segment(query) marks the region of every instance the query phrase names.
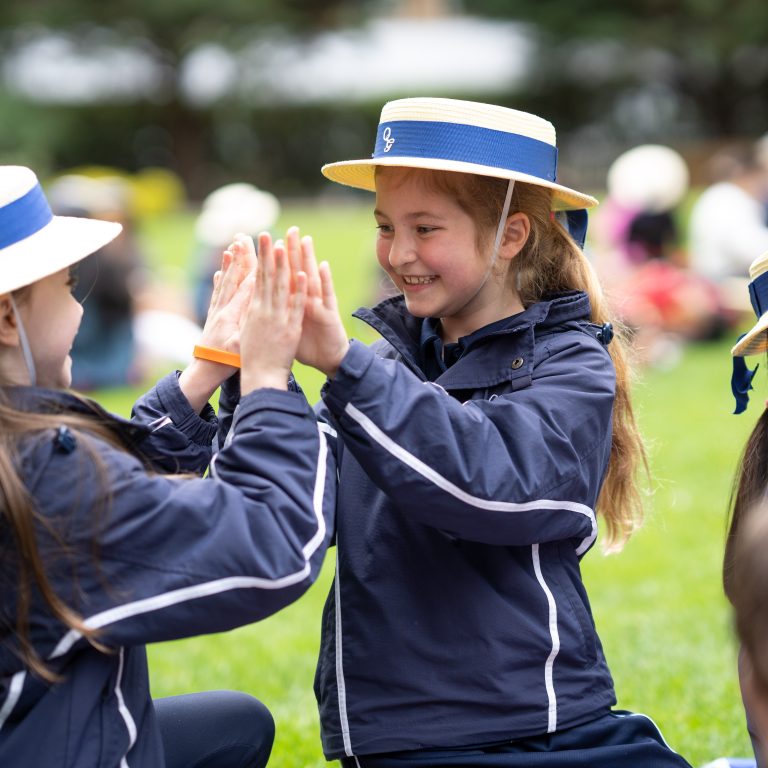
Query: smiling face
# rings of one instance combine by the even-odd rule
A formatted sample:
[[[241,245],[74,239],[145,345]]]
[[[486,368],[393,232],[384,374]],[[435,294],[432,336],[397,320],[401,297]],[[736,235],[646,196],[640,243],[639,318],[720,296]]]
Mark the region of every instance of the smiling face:
[[[72,285],[69,269],[64,269],[33,284],[18,307],[34,360],[38,386],[50,388],[68,388],[71,384],[71,360],[70,351],[82,318],[83,308],[71,293]]]
[[[479,231],[475,221],[452,196],[427,183],[425,172],[398,168],[379,169],[376,178],[376,208],[374,213],[378,229],[376,248],[378,261],[404,296],[408,310],[415,316],[441,318],[444,340],[454,340],[523,309],[507,277],[511,258],[506,252],[493,260],[494,231]]]

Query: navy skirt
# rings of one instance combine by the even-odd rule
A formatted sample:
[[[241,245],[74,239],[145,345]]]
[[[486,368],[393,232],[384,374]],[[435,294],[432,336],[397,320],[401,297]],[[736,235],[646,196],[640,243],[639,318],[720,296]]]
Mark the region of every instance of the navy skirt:
[[[404,768],[411,765],[420,768],[442,768],[446,766],[460,766],[484,768],[609,768],[691,768],[690,764],[667,745],[661,733],[651,719],[643,715],[617,710],[587,723],[545,735],[489,745],[448,749],[426,749],[346,758],[341,761],[343,768]]]

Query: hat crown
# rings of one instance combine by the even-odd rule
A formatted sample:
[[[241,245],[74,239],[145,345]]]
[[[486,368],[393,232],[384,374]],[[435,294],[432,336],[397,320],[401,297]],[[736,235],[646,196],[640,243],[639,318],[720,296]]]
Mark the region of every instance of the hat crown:
[[[384,105],[379,123],[402,121],[414,121],[441,122],[471,126],[526,136],[556,147],[556,132],[552,123],[538,116],[515,109],[488,104],[453,99],[433,97],[416,97],[391,101]]]
[[[31,169],[21,166],[0,166],[0,207],[4,207],[19,199],[25,195],[38,185],[38,180],[36,175]]]
[[[768,272],[768,252],[766,252],[752,262],[749,269],[750,279],[754,281],[756,279],[767,272]]]

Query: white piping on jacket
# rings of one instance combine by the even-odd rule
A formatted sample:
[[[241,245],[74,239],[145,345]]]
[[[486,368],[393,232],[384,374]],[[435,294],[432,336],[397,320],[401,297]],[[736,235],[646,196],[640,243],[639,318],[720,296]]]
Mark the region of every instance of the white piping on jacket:
[[[12,676],[8,694],[2,708],[0,708],[0,731],[11,713],[21,695],[23,688],[26,675],[26,670],[21,670]]]
[[[554,732],[557,727],[557,700],[553,680],[553,669],[554,661],[560,650],[560,642],[557,624],[557,607],[554,597],[545,580],[542,572],[539,551],[539,543],[532,544],[532,557],[535,574],[538,581],[547,598],[549,617],[549,629],[552,645],[549,655],[545,664],[544,675],[548,701],[548,733]]]
[[[129,768],[127,761],[127,753],[131,750],[135,743],[137,738],[137,728],[133,718],[125,703],[121,686],[124,667],[124,648],[121,647],[119,653],[119,663],[117,677],[115,685],[115,693],[118,703],[118,710],[126,725],[129,737],[129,743],[125,756],[121,759],[120,768]]]
[[[592,529],[590,535],[584,539],[576,550],[576,554],[580,555],[591,546],[597,536],[597,529],[594,511],[586,505],[576,502],[541,499],[525,502],[513,502],[484,499],[473,495],[460,488],[395,442],[380,429],[375,423],[352,404],[348,403],[343,411],[360,425],[369,436],[397,459],[463,503],[485,510],[507,512],[521,512],[542,509],[559,509],[582,514],[590,520]]]
[[[349,728],[346,700],[346,688],[343,669],[342,636],[341,609],[338,555],[339,546],[337,540],[336,555],[336,571],[334,581],[335,621],[335,657],[338,701],[340,722],[345,752],[347,756],[353,756]]]

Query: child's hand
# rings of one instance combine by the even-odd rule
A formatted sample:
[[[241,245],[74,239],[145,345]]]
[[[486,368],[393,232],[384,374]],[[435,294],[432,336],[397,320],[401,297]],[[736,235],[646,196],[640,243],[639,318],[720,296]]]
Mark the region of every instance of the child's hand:
[[[200,345],[219,349],[235,353],[239,353],[239,342],[240,326],[253,289],[253,277],[249,281],[248,276],[252,274],[257,262],[256,252],[252,238],[239,232],[223,254],[222,267],[214,276],[214,287]],[[233,374],[236,369],[228,366],[227,376]]]
[[[318,266],[315,257],[312,238],[308,236],[300,238],[298,227],[291,227],[286,234],[288,254],[293,275],[302,272],[306,275],[307,285],[307,298],[301,338],[296,357],[301,362],[316,368],[326,374],[329,378],[333,378],[349,346],[349,341],[339,313],[329,265],[325,261]]]
[[[254,283],[253,270],[256,263],[256,254],[252,239],[245,235],[237,234],[233,243],[223,253],[221,269],[214,275],[214,286],[208,312],[199,345],[238,354],[240,345],[240,325],[253,291]],[[199,413],[221,383],[238,370],[234,366],[195,358],[179,377],[179,386],[193,408]]]
[[[307,277],[301,270],[292,275],[284,244],[280,241],[273,246],[269,234],[263,232],[259,237],[259,261],[255,276],[255,288],[250,306],[245,315],[240,338],[241,360],[241,391],[243,395],[257,388],[268,387],[286,390],[291,367],[301,338],[302,318],[304,314],[307,294]]]

